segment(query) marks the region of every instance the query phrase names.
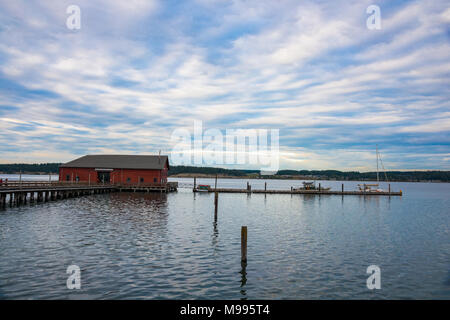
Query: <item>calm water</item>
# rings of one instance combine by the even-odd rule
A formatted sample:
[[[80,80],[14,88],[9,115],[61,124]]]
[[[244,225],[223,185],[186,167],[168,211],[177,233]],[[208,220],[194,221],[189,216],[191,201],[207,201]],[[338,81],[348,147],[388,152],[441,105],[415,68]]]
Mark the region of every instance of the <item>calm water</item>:
[[[0,210],[0,299],[220,299],[401,299],[450,299],[450,184],[410,183],[391,183],[392,189],[405,191],[403,197],[374,197],[342,196],[220,194],[218,221],[214,223],[214,194],[193,194],[191,189],[180,188],[178,193],[164,194],[117,193],[91,196]],[[381,268],[381,290],[368,290],[366,286],[366,268],[373,263]],[[82,290],[68,290],[66,268],[73,263],[81,267]],[[240,229],[242,225],[248,226],[248,265],[243,271],[240,261]],[[268,180],[269,189],[288,189],[300,182]],[[245,187],[247,180],[219,180],[219,187]],[[253,189],[264,188],[264,180],[250,180]],[[192,179],[177,179],[181,186],[192,187]],[[340,182],[322,182],[322,185],[340,189]],[[357,182],[345,182],[345,189],[355,189]],[[214,184],[213,180],[199,179],[198,183]],[[49,180],[43,176],[36,180]]]

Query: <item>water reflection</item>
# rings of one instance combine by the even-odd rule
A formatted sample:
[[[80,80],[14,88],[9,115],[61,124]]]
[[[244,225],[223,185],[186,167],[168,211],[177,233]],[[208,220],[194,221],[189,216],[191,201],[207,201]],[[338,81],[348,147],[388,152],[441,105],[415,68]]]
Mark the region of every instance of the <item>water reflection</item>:
[[[248,299],[247,294],[245,287],[247,282],[247,271],[246,273],[247,262],[245,262],[241,261],[241,269],[239,273],[241,274],[241,278],[240,283],[241,283],[240,288],[241,300],[246,300]]]
[[[218,218],[214,219],[214,194],[192,192],[192,188],[169,194],[121,193],[103,194],[11,208],[0,214],[0,297],[11,299],[67,299],[81,297],[65,287],[66,275],[65,268],[72,263],[81,266],[84,297],[104,299],[272,299],[319,299],[374,298],[373,292],[365,288],[365,268],[376,261],[385,266],[385,282],[390,289],[377,292],[376,298],[388,299],[409,298],[448,298],[450,285],[448,236],[449,232],[448,198],[450,184],[411,184],[403,197],[348,196],[308,195],[283,195],[261,195],[220,194],[220,240]],[[239,265],[237,230],[247,224],[251,226],[253,244],[248,274],[246,264]],[[287,190],[292,183],[288,181],[272,181],[270,188]],[[245,180],[223,181],[224,187],[245,187]],[[413,275],[407,282],[399,275]]]

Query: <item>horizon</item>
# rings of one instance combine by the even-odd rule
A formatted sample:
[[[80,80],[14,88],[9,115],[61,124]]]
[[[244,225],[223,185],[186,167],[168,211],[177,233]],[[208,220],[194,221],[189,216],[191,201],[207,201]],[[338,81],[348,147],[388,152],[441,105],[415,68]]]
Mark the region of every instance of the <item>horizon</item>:
[[[79,27],[70,29],[72,1],[45,2],[0,0],[0,140],[0,163],[54,162],[54,158],[66,162],[83,154],[102,153],[165,153],[173,157],[172,134],[177,130],[192,130],[195,122],[201,120],[205,130],[252,129],[279,130],[279,168],[302,168],[308,170],[370,171],[375,169],[375,146],[379,146],[387,171],[450,171],[450,41],[450,8],[447,1],[377,1],[380,10],[379,25],[369,29],[371,1],[336,1],[332,3],[287,0],[281,3],[262,1],[135,1],[129,7],[118,1],[75,1],[81,12]],[[245,169],[252,170],[258,166],[246,165]],[[229,170],[234,165],[221,164]]]
[[[304,169],[280,168],[277,173],[280,171],[331,171],[350,172],[369,173],[373,173],[377,171],[375,170],[364,171],[352,170],[327,169]],[[227,170],[248,171],[248,170],[255,171],[261,171],[257,169],[235,168],[230,168],[214,166],[207,166],[185,165],[171,165],[171,167],[183,167],[181,166],[189,167],[202,168],[223,169]],[[400,169],[396,170],[384,170],[386,171],[379,170],[379,172],[416,172],[414,171],[420,172],[435,171],[442,172],[446,172],[450,171],[450,170],[428,169],[423,169],[405,170]],[[35,165],[56,164],[63,164],[66,162],[42,162],[40,163],[32,162],[30,163],[0,163],[0,165]]]

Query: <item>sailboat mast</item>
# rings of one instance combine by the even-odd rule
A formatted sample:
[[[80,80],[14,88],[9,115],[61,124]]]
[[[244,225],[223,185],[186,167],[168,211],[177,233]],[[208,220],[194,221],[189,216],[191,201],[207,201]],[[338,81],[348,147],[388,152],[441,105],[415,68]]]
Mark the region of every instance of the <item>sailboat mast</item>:
[[[379,172],[378,157],[378,145],[376,145],[376,158],[377,174],[377,182],[379,182]]]

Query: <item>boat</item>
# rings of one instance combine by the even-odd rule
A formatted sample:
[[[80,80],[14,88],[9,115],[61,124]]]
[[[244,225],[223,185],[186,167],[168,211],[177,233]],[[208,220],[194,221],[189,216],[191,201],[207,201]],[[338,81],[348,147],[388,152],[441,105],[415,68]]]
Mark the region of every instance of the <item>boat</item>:
[[[197,189],[196,190],[196,191],[201,192],[209,192],[211,190],[211,186],[209,185],[198,185]]]
[[[313,190],[317,190],[318,192],[319,188],[317,187],[316,186],[315,181],[306,181],[302,183],[303,185],[303,187],[295,188],[293,188],[293,191],[298,191]],[[320,187],[320,191],[326,191],[330,190],[330,187]]]
[[[359,191],[366,192],[366,193],[375,192],[384,192],[384,190],[379,188],[379,184],[358,184]],[[376,186],[376,190],[375,188]]]
[[[376,173],[377,179],[377,183],[375,184],[358,184],[359,191],[368,193],[379,192],[385,192],[385,190],[381,189],[379,186],[379,163],[381,164],[385,177],[385,181],[387,182],[388,181],[387,176],[381,157],[381,155],[378,149],[378,144],[376,147],[376,169],[377,169]]]

